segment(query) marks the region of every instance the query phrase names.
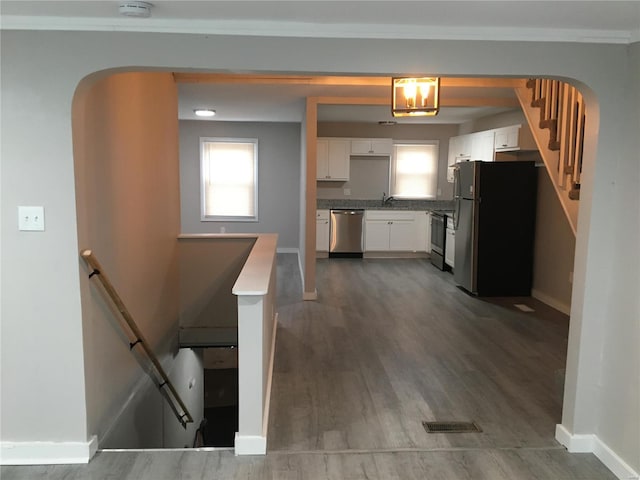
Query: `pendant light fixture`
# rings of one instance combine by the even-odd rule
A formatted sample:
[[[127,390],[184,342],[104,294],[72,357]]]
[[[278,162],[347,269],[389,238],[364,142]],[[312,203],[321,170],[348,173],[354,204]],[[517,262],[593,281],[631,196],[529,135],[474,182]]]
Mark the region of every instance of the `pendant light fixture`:
[[[418,116],[436,116],[439,110],[439,94],[440,78],[436,77],[394,77],[392,80],[392,115],[395,117]]]

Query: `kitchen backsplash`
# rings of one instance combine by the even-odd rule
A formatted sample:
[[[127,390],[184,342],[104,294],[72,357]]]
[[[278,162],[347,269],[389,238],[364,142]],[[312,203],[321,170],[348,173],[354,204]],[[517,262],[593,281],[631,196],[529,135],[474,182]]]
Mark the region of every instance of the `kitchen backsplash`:
[[[454,201],[450,200],[392,200],[383,205],[382,200],[363,200],[329,199],[317,199],[317,209],[366,209],[370,210],[377,209],[417,210],[450,210],[454,209]]]

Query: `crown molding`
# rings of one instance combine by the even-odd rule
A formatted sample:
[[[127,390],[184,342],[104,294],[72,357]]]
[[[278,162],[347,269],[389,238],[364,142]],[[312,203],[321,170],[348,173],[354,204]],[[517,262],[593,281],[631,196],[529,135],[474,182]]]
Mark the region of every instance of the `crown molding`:
[[[184,19],[155,19],[75,17],[29,16],[0,15],[0,29],[9,30],[98,31],[107,31],[157,33],[169,33],[244,36],[371,39],[462,40],[487,41],[558,42],[596,43],[609,44],[629,44],[640,40],[640,31],[615,31],[599,30],[526,28],[510,26],[500,27],[447,27],[412,25],[364,24],[323,24],[303,22],[243,21]]]

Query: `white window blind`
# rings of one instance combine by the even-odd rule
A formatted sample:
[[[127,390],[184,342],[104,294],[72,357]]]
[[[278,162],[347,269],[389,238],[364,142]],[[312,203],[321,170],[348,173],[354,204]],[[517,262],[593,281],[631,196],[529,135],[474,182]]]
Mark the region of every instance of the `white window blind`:
[[[202,220],[247,221],[257,220],[257,139],[201,138]]]
[[[398,198],[414,198],[418,199],[431,198],[436,198],[437,182],[438,150],[438,142],[429,143],[394,144],[391,173],[391,194]]]

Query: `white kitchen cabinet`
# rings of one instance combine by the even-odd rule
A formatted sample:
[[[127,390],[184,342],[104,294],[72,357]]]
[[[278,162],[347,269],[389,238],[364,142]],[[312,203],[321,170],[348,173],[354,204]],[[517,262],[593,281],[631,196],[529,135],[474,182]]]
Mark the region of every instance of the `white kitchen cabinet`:
[[[429,253],[431,250],[431,236],[430,232],[431,228],[430,221],[430,212],[426,211],[417,211],[415,214],[415,243],[414,250],[418,252],[425,252]]]
[[[472,141],[471,142],[471,160],[490,161],[494,161],[494,133],[493,129],[488,131],[483,131],[471,134]]]
[[[450,138],[450,154],[453,153],[453,159],[460,157],[470,157],[472,148],[472,138],[471,134],[467,134]]]
[[[350,151],[352,155],[369,156],[373,155],[384,156],[391,156],[393,148],[393,143],[392,139],[384,138],[380,139],[374,138],[369,138],[367,139],[351,139],[351,147]]]
[[[449,142],[448,160],[447,179],[449,183],[454,183],[454,167],[457,161],[467,161],[471,159],[472,149],[472,135],[470,134],[453,137],[450,137]]]
[[[389,251],[389,232],[390,228],[389,221],[385,220],[365,220],[365,251]]]
[[[447,224],[445,232],[445,264],[449,265],[451,268],[455,268],[455,231],[453,227],[453,221],[451,217],[447,217]]]
[[[330,222],[329,224],[330,215],[329,210],[317,210],[316,215],[316,251],[328,252],[330,243]]]
[[[416,225],[415,218],[416,212],[412,211],[371,211],[369,210],[365,212],[365,251],[415,251],[416,241]]]
[[[349,181],[349,164],[350,140],[341,138],[317,138],[317,180],[322,181]]]
[[[415,224],[414,220],[394,220],[390,222],[389,237],[389,251],[415,251]]]
[[[494,146],[495,152],[503,152],[523,150],[537,150],[537,147],[529,129],[525,126],[523,129],[522,125],[513,125],[511,126],[495,129],[495,135]]]

